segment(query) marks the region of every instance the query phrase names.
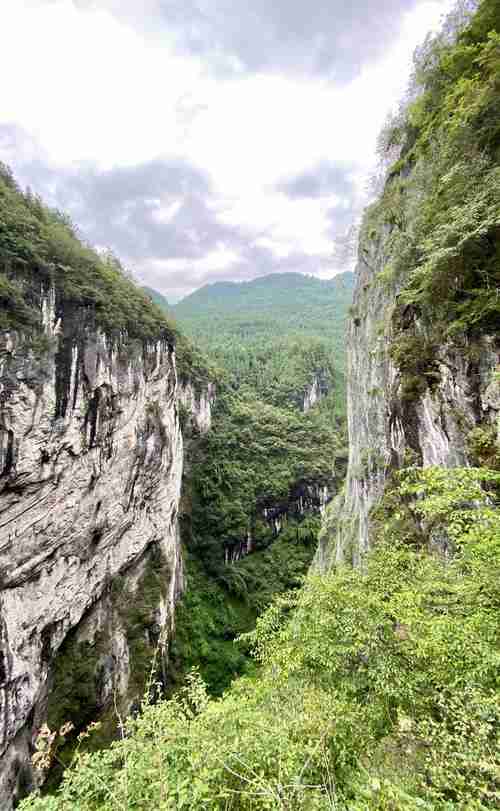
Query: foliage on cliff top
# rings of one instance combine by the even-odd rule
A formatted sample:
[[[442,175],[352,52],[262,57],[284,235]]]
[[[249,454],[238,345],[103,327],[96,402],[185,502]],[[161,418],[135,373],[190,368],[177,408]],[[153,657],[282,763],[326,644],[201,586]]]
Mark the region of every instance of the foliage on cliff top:
[[[40,327],[40,313],[37,305],[42,289],[55,285],[59,307],[77,307],[83,319],[87,315],[110,336],[120,335],[148,341],[163,338],[174,342],[174,329],[163,313],[137,285],[129,278],[116,258],[110,254],[100,255],[81,240],[75,227],[66,215],[45,205],[39,197],[19,189],[7,167],[0,165],[0,328],[30,331]]]
[[[125,808],[241,810],[246,809],[331,809],[365,811],[398,809],[444,811],[458,808],[483,811],[500,803],[499,759],[500,705],[498,698],[500,656],[498,579],[500,572],[500,516],[492,495],[500,483],[498,471],[413,469],[401,476],[400,498],[419,496],[413,505],[415,516],[452,537],[457,551],[452,561],[427,552],[424,548],[395,542],[390,525],[361,571],[342,566],[323,577],[311,576],[302,591],[279,599],[262,617],[247,641],[253,646],[261,670],[256,677],[239,680],[220,700],[209,700],[199,678],[173,700],[146,707],[141,715],[129,722],[129,735],[110,749],[94,755],[82,755],[68,771],[58,796],[28,799],[20,807],[40,811],[114,811]]]
[[[382,140],[388,155],[394,147],[399,147],[400,157],[389,171],[389,178],[380,201],[368,211],[363,238],[377,230],[377,222],[389,225],[392,232],[384,249],[389,258],[388,269],[403,287],[400,303],[411,306],[418,315],[433,321],[434,328],[449,337],[460,331],[475,334],[497,330],[500,316],[500,11],[498,0],[483,0],[469,23],[452,38],[449,33],[428,39],[417,57],[412,101],[389,126]]]

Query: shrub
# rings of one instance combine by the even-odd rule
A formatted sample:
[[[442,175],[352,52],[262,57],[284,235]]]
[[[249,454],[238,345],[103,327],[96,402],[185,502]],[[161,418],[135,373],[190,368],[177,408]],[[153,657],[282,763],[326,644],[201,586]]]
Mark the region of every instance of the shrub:
[[[255,631],[245,636],[260,666],[260,674],[236,682],[222,699],[210,700],[199,677],[193,676],[188,687],[172,700],[146,706],[139,717],[129,721],[127,737],[97,755],[81,754],[67,773],[57,797],[28,799],[20,807],[48,811],[132,808],[183,809],[358,809],[425,808],[434,811],[462,808],[477,811],[496,806],[500,797],[498,766],[500,706],[497,693],[499,665],[498,628],[500,556],[500,515],[484,487],[499,487],[499,472],[473,469],[411,469],[400,474],[399,497],[408,499],[408,509],[431,530],[440,527],[454,542],[457,554],[450,562],[420,546],[397,542],[391,527],[382,530],[378,544],[359,571],[342,566],[325,576],[311,575],[301,592],[279,598],[258,620]]]

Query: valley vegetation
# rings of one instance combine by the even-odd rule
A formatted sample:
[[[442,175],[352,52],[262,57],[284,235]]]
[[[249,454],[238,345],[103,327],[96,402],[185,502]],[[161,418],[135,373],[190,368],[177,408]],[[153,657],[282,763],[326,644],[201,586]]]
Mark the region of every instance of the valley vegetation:
[[[174,316],[195,345],[202,345],[217,373],[217,393],[211,430],[201,438],[188,414],[182,415],[188,450],[181,513],[182,538],[187,569],[187,589],[176,611],[176,632],[170,650],[170,689],[180,686],[189,669],[197,665],[211,694],[221,694],[235,676],[254,668],[248,652],[233,643],[237,635],[254,627],[257,616],[281,593],[300,586],[314,555],[321,522],[320,511],[341,487],[347,460],[345,412],[345,328],[352,291],[352,274],[347,273],[329,283],[296,274],[276,274],[242,284],[214,284],[197,291],[174,307]],[[308,409],[304,404],[314,385],[318,400]]]
[[[474,469],[446,472],[430,469],[405,473],[399,484],[402,497],[419,493],[419,500],[407,510],[406,520],[415,527],[415,542],[401,542],[398,525],[383,527],[377,545],[362,572],[343,565],[326,575],[311,574],[302,590],[280,597],[263,615],[245,642],[253,648],[260,670],[256,676],[240,678],[220,700],[210,699],[202,679],[194,673],[186,685],[170,702],[146,703],[140,716],[127,722],[127,735],[108,749],[92,755],[82,753],[66,774],[59,795],[26,801],[22,808],[77,811],[128,809],[395,809],[490,809],[499,804],[498,756],[500,709],[498,701],[498,580],[500,556],[500,519],[481,486],[500,487],[500,474]],[[422,517],[447,531],[458,549],[452,563],[429,554],[418,540],[417,525]],[[462,505],[474,501],[476,509]]]

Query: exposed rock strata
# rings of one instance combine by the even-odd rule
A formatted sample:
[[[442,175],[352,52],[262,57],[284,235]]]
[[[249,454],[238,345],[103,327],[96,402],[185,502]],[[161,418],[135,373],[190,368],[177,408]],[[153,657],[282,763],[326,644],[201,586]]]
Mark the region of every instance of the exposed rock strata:
[[[37,730],[45,718],[48,686],[59,648],[71,631],[80,640],[92,640],[105,630],[112,642],[99,658],[101,699],[104,705],[113,693],[123,696],[129,691],[130,653],[124,616],[108,608],[110,589],[121,574],[131,596],[138,587],[151,554],[160,555],[165,575],[155,612],[156,640],[162,640],[170,628],[176,599],[183,586],[177,524],[183,461],[183,446],[177,411],[177,385],[174,351],[166,339],[147,345],[122,340],[112,343],[102,334],[83,323],[78,310],[57,313],[55,292],[40,297],[46,340],[35,352],[25,335],[4,334],[0,351],[0,678],[0,806],[4,809],[33,782],[29,758]],[[206,425],[206,407],[195,417]]]
[[[302,409],[306,413],[329,394],[330,388],[326,373],[317,372],[314,377],[314,378],[304,393]]]
[[[178,389],[178,397],[179,401],[189,415],[191,424],[190,428],[199,434],[203,434],[210,430],[212,419],[212,409],[215,402],[216,394],[216,385],[210,382],[204,390],[198,391],[193,384],[189,383],[180,383]]]
[[[394,337],[393,315],[398,304],[398,283],[387,284],[380,275],[390,258],[387,251],[391,228],[387,226],[380,227],[361,239],[352,312],[348,336],[348,404],[349,460],[345,492],[331,505],[316,559],[320,569],[326,569],[335,561],[348,560],[358,565],[370,542],[371,510],[381,497],[392,471],[413,464],[453,467],[473,464],[474,460],[468,440],[471,430],[480,426],[495,432],[500,442],[500,385],[495,374],[500,358],[499,336],[484,335],[473,340],[462,337],[436,346],[428,379],[422,378],[419,392],[409,395],[405,389],[402,374],[391,358],[390,350]],[[403,314],[403,321],[417,334],[426,335],[426,327],[409,307]]]
[[[273,538],[277,538],[287,525],[289,520],[299,521],[307,515],[317,515],[324,516],[326,508],[332,498],[332,490],[334,483],[329,486],[325,485],[301,483],[293,488],[288,499],[276,504],[266,506],[259,510],[258,517],[268,526]],[[225,547],[225,564],[235,563],[252,553],[255,547],[255,542],[250,530],[246,537],[237,542]]]

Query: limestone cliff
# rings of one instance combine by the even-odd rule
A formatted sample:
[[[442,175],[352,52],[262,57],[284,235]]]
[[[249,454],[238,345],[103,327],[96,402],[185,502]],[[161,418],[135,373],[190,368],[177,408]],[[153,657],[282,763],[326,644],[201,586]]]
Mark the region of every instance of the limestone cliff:
[[[348,396],[350,458],[345,495],[332,506],[319,553],[320,564],[327,566],[332,560],[351,559],[357,564],[374,538],[374,510],[389,482],[397,491],[397,470],[414,466],[500,468],[499,418],[500,404],[500,167],[498,71],[500,51],[498,3],[483,0],[472,17],[451,15],[442,35],[428,39],[416,58],[414,85],[397,118],[389,122],[379,142],[388,163],[385,184],[379,199],[366,210],[360,236],[356,286],[349,329]]]
[[[278,502],[261,507],[257,510],[254,523],[260,522],[260,533],[262,537],[262,526],[266,527],[269,534],[268,543],[272,542],[279,537],[283,530],[292,524],[299,524],[306,516],[315,517],[323,517],[328,504],[331,501],[337,485],[336,480],[333,476],[327,484],[301,482],[291,487],[288,497]],[[226,565],[238,562],[259,548],[259,538],[255,538],[250,529],[245,537],[224,546],[224,558]],[[341,474],[338,472],[339,479]]]
[[[193,432],[201,435],[205,433],[210,429],[212,421],[212,409],[215,402],[216,394],[216,388],[214,383],[210,382],[200,390],[190,381],[185,382],[181,382],[178,389],[178,399],[185,416],[189,423],[188,436],[191,436]]]
[[[327,396],[330,391],[330,382],[327,370],[319,370],[315,372],[312,382],[307,386],[303,396],[303,411],[306,413],[324,398]]]
[[[352,317],[349,324],[348,396],[349,462],[344,494],[332,505],[318,553],[318,560],[322,568],[327,568],[332,562],[347,559],[357,564],[369,547],[371,530],[371,511],[381,497],[393,471],[415,463],[420,465],[467,466],[475,463],[474,429],[484,431],[484,437],[500,438],[500,386],[494,374],[499,362],[500,343],[496,334],[465,336],[438,345],[420,375],[421,391],[410,391],[405,376],[395,362],[391,350],[396,339],[394,320],[406,319],[406,328],[424,336],[429,333],[428,327],[410,309],[398,308],[398,289],[389,288],[378,278],[388,261],[385,237],[378,235],[361,243]]]
[[[4,809],[33,783],[30,759],[34,737],[43,722],[85,721],[115,701],[125,713],[141,693],[151,654],[168,636],[176,599],[182,587],[182,568],[178,540],[177,517],[183,462],[183,446],[177,411],[177,383],[174,348],[165,337],[155,342],[112,340],[82,316],[84,311],[60,303],[57,290],[41,288],[36,303],[45,329],[35,348],[29,335],[12,331],[2,334],[0,354],[0,438],[2,475],[0,481],[0,805]]]

